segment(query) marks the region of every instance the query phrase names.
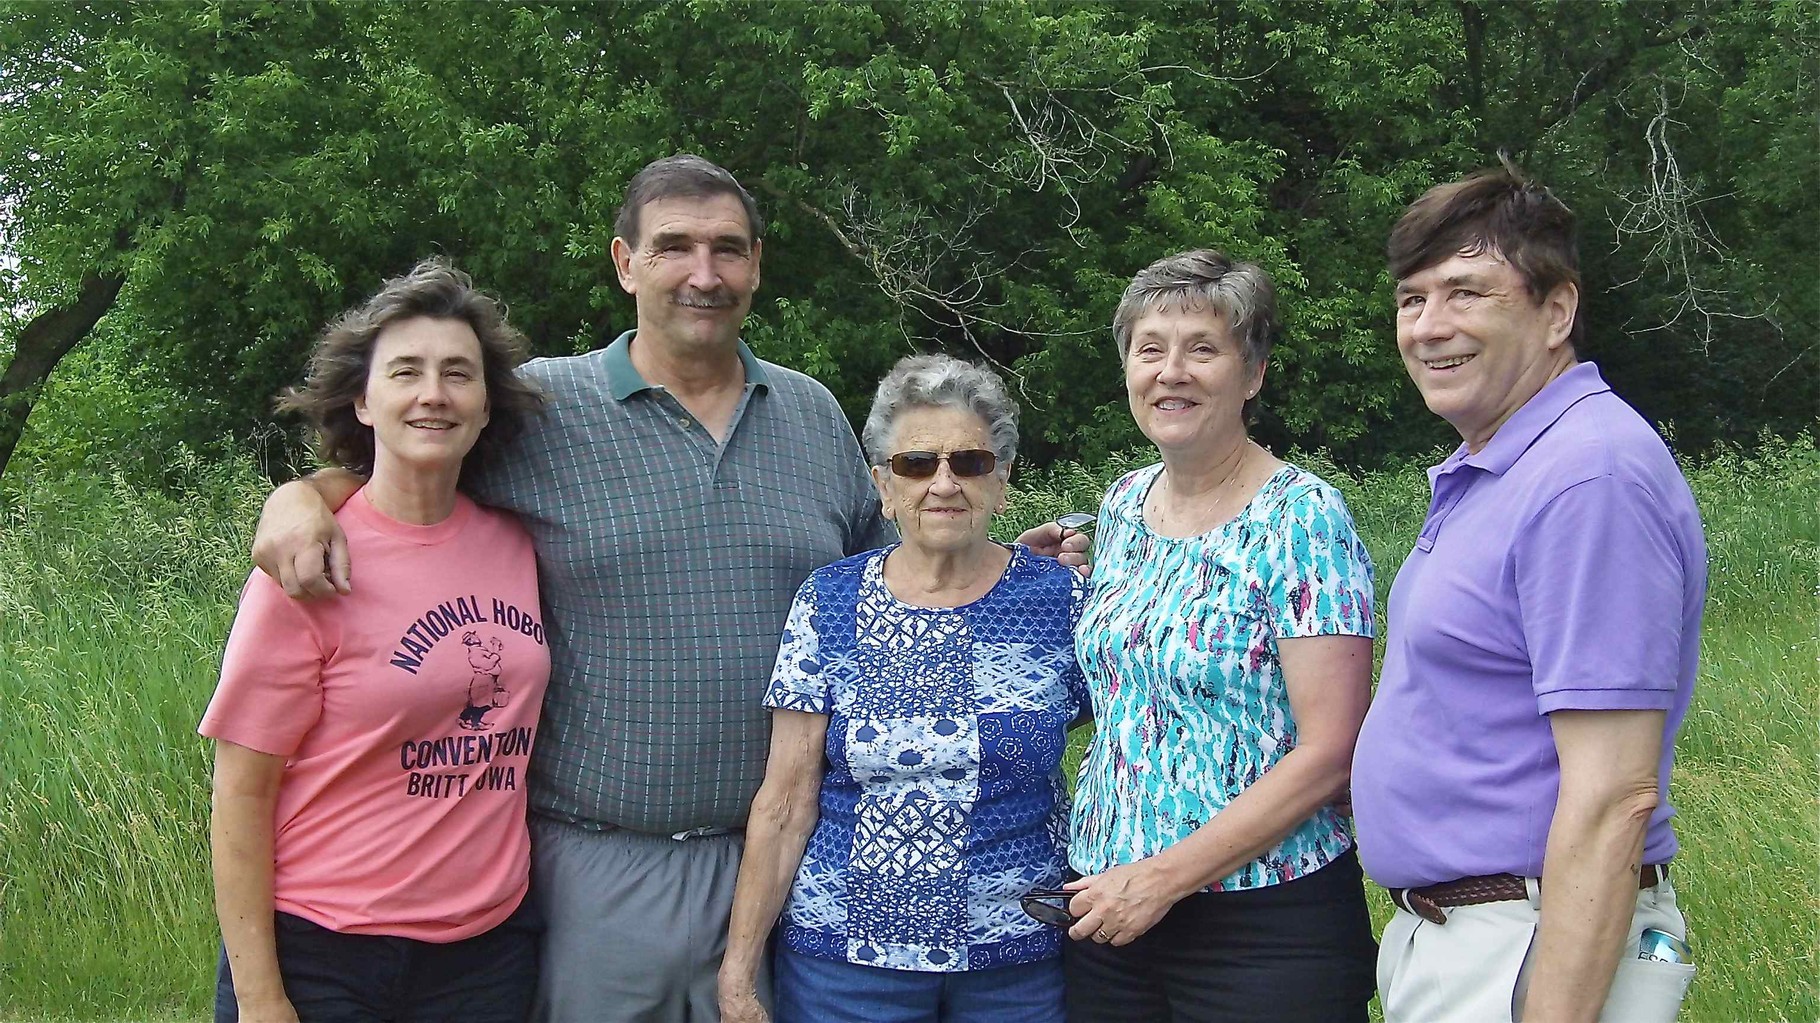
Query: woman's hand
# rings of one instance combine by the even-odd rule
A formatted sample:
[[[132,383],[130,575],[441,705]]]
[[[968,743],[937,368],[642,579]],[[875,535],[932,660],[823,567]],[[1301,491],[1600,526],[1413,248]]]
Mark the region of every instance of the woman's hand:
[[[718,983],[718,999],[724,1023],[768,1023],[770,1017],[757,998],[756,984],[768,937],[780,915],[819,815],[819,796],[824,770],[828,715],[779,709],[772,711],[772,736],[765,777],[751,805]],[[813,644],[785,642],[783,650],[793,654],[814,653]]]
[[[1064,888],[1076,892],[1068,907],[1078,920],[1068,931],[1071,938],[1121,946],[1128,944],[1148,931],[1186,894],[1151,857],[1068,883]]]
[[[274,1000],[238,1001],[238,1017],[241,1023],[300,1023],[299,1017],[294,1007],[287,997],[280,995]]]
[[[222,740],[217,741],[212,793],[211,852],[218,918],[242,1021],[297,1023],[298,1015],[286,996],[277,957],[274,927],[274,815],[286,758]]]
[[[750,982],[736,983],[723,976],[720,981],[718,998],[722,1023],[769,1023],[770,1017],[758,999],[756,992]]]

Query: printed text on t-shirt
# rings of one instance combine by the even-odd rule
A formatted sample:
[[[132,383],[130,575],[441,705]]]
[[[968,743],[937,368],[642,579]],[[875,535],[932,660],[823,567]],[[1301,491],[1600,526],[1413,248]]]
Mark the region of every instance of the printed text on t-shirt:
[[[490,621],[531,638],[541,646],[545,643],[544,629],[536,618],[513,605],[495,598],[490,601],[491,618],[482,618],[482,604],[478,596],[466,596],[443,602],[421,614],[400,638],[390,660],[391,664],[415,676],[422,664],[423,658],[438,642],[462,626]]]

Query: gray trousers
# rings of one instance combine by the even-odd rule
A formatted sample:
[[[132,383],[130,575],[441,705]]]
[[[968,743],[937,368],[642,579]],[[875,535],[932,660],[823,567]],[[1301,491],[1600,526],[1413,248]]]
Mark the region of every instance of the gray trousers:
[[[532,889],[546,922],[535,1020],[545,1023],[718,1023],[717,974],[725,948],[729,915],[743,844],[740,834],[723,834],[679,839],[618,829],[597,831],[532,815]],[[760,979],[761,995],[769,1006],[769,970]]]

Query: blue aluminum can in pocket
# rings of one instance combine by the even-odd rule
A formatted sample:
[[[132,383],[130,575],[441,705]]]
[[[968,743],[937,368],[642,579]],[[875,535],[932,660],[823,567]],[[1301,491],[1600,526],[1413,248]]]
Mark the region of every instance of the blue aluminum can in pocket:
[[[1692,963],[1691,947],[1686,941],[1658,928],[1646,928],[1639,936],[1638,959],[1670,963]]]

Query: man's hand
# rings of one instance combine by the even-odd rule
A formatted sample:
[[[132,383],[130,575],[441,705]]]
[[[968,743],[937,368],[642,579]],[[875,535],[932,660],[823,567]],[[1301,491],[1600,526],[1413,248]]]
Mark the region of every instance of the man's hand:
[[[1089,550],[1091,542],[1086,534],[1075,530],[1066,530],[1052,521],[1032,528],[1017,537],[1017,542],[1029,548],[1032,553],[1046,557],[1052,557],[1086,575],[1090,566]]]
[[[351,568],[346,537],[321,493],[308,481],[298,480],[281,486],[268,497],[261,515],[252,550],[253,560],[260,570],[280,583],[289,596],[295,599],[321,598],[351,592]]]

